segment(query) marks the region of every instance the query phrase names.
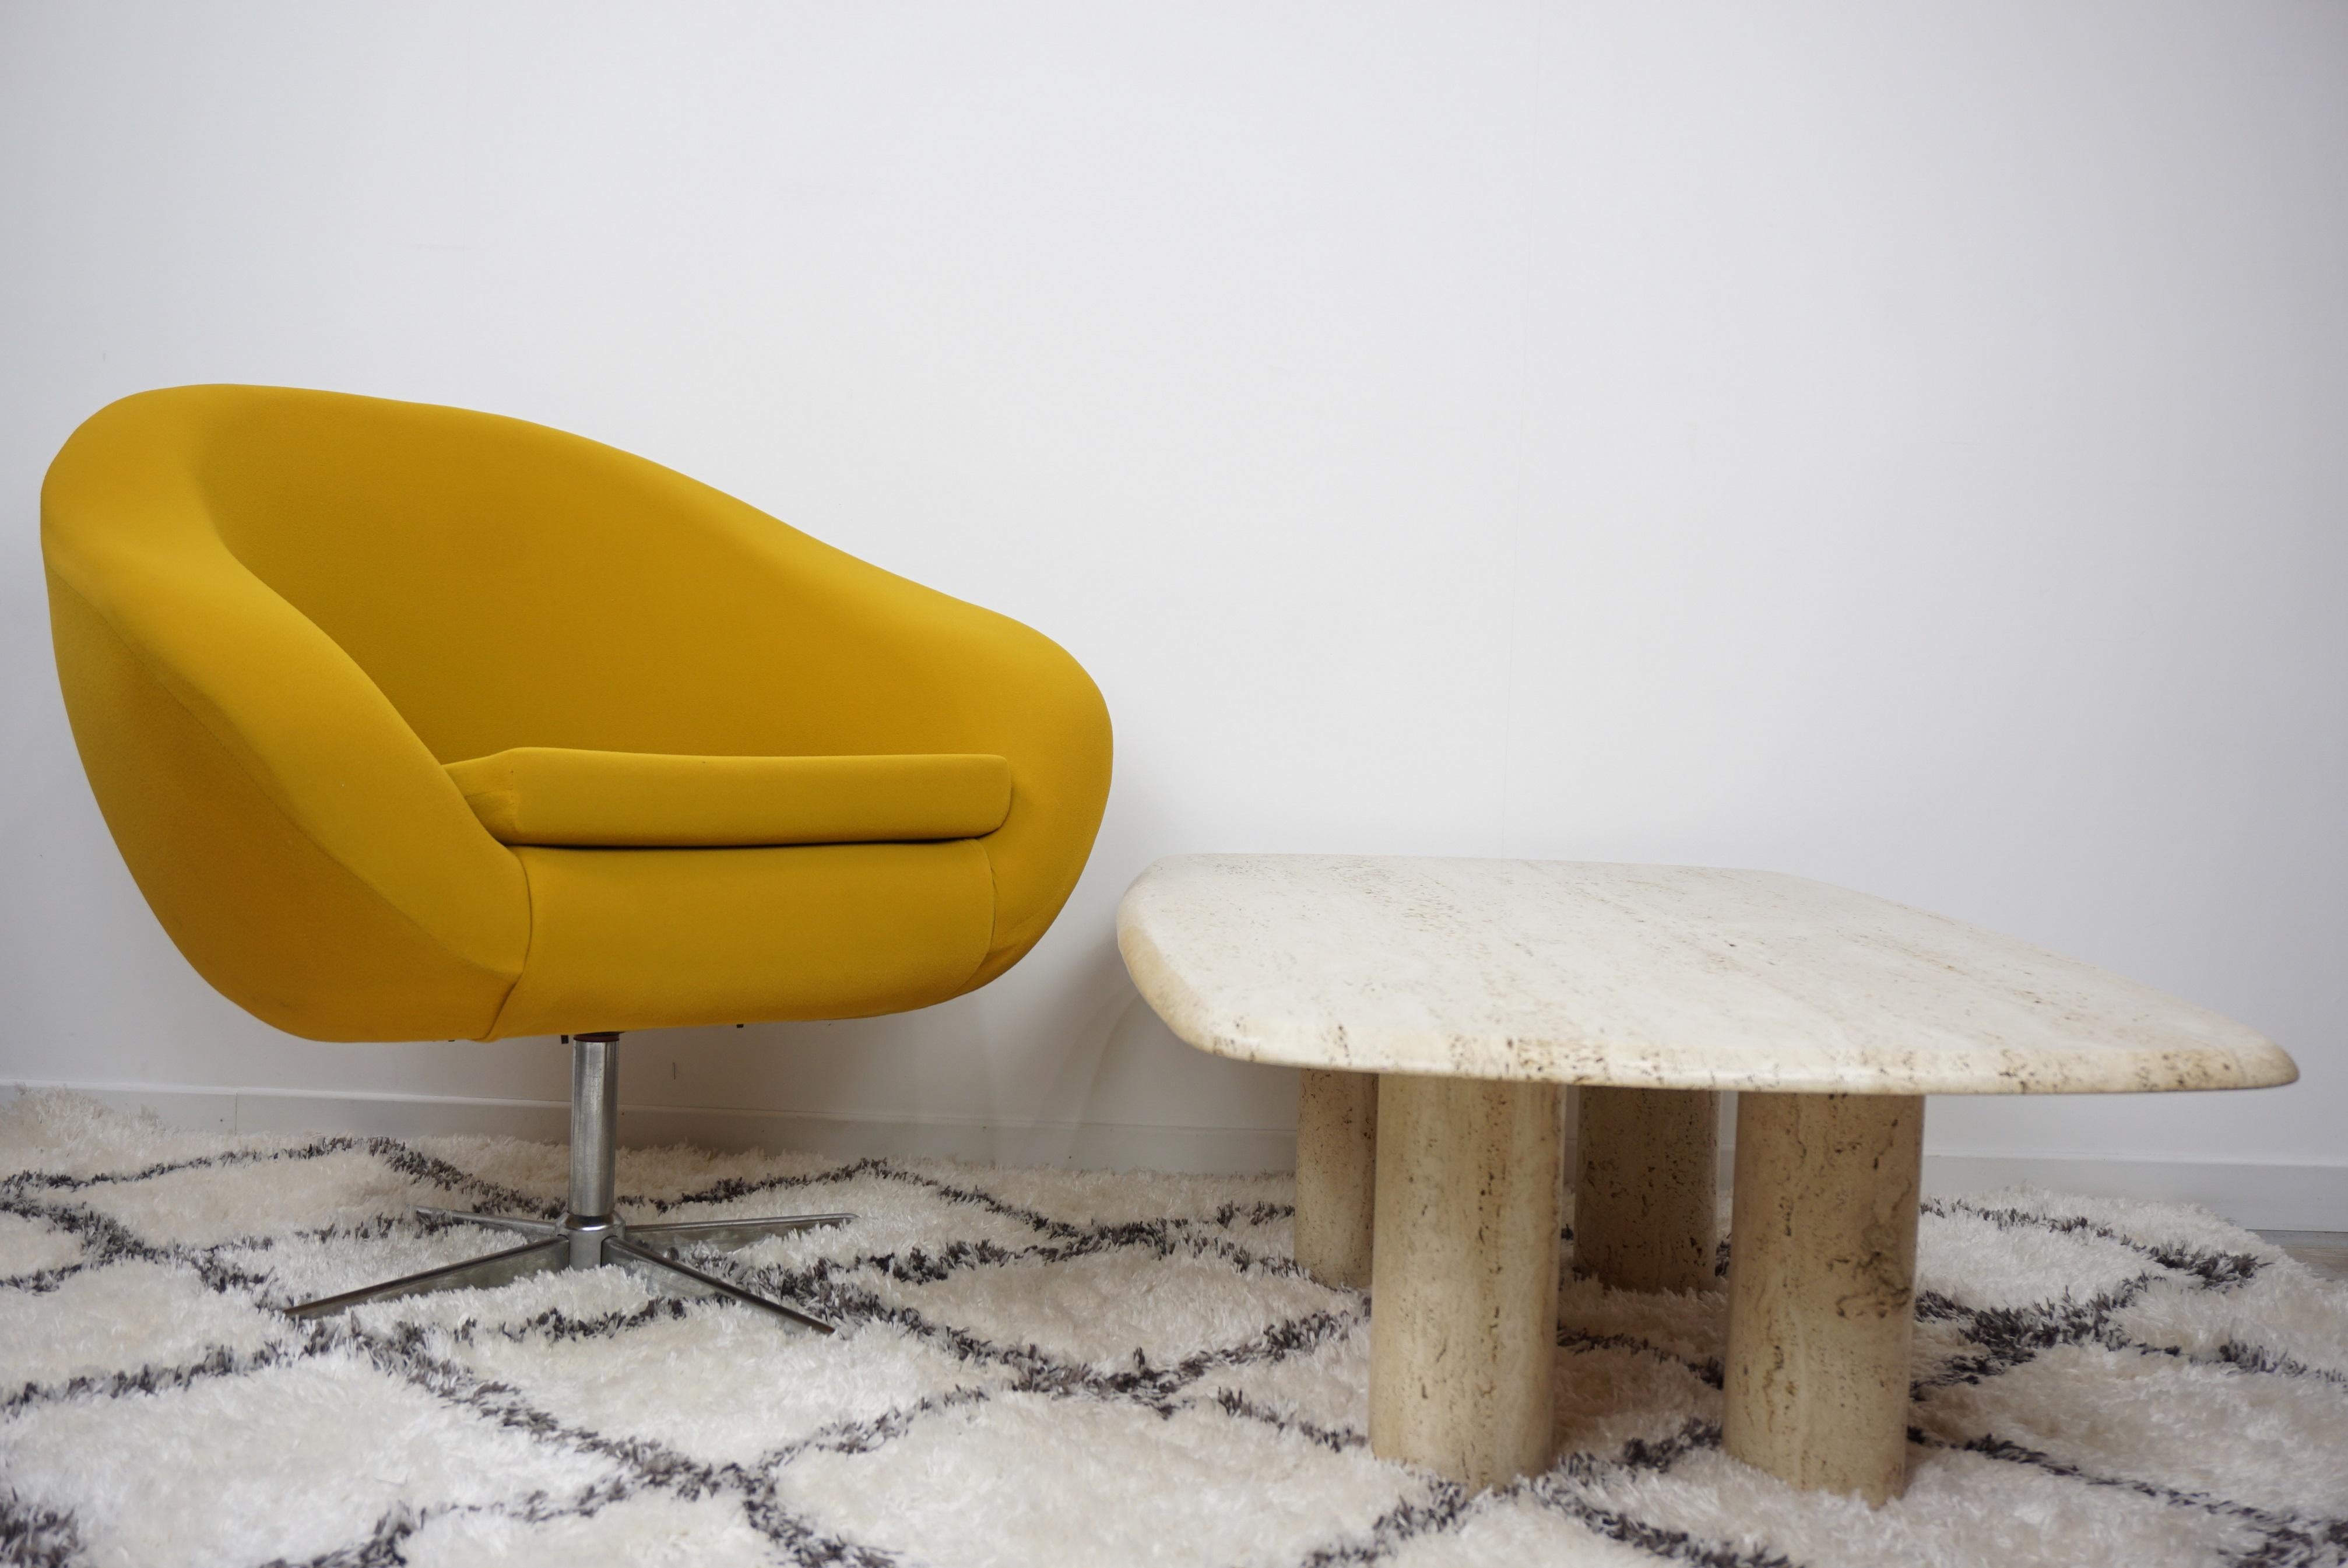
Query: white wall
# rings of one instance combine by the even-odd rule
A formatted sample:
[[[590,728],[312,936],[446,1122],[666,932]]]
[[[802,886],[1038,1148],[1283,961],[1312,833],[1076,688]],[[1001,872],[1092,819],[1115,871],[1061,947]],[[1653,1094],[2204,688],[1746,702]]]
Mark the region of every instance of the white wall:
[[[299,384],[478,406],[582,431],[707,479],[862,556],[1044,628],[1095,672],[1118,724],[1118,783],[1089,875],[1044,946],[989,992],[898,1020],[638,1036],[625,1085],[633,1102],[1029,1128],[1114,1152],[1123,1125],[1278,1132],[1293,1114],[1289,1078],[1190,1054],[1138,1006],[1113,954],[1112,904],[1142,864],[1177,850],[1350,850],[1693,861],[1788,869],[1941,910],[2076,954],[2243,1017],[2299,1055],[2301,1086],[2258,1094],[1934,1106],[1938,1150],[2348,1167],[2347,908],[2348,11],[2333,3],[1412,6],[1301,4],[54,5],[0,0],[0,637],[2,1078],[558,1099],[563,1078],[551,1043],[359,1048],[279,1037],[211,995],[171,952],[119,864],[78,773],[50,671],[35,533],[39,472],[78,418],[129,390],[201,379]]]

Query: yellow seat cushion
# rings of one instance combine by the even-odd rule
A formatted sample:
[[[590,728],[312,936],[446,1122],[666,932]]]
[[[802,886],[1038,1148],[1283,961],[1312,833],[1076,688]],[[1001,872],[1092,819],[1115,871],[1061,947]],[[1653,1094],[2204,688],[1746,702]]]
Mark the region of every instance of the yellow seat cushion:
[[[838,844],[727,849],[513,848],[530,880],[532,926],[530,962],[489,1034],[497,1038],[576,1031],[579,1018],[604,1018],[631,1028],[688,1026],[766,1018],[834,1019],[873,1016],[934,1005],[963,991],[987,953],[994,903],[990,860],[978,840],[933,842]]]
[[[526,746],[448,765],[448,773],[490,835],[509,845],[634,847],[723,847],[935,841],[979,837],[1000,828],[1010,810],[1010,765],[1000,756],[972,754],[808,756],[693,756]]]

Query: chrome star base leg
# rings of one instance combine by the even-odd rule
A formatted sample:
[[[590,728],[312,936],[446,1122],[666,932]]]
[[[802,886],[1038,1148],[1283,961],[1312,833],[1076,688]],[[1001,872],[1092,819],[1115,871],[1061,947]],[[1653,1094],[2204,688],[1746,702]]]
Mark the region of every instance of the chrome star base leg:
[[[483,1256],[292,1306],[289,1315],[306,1319],[324,1317],[360,1305],[441,1291],[500,1286],[539,1273],[613,1265],[628,1268],[660,1288],[692,1296],[719,1296],[756,1307],[822,1336],[834,1333],[833,1326],[785,1304],[768,1299],[695,1268],[677,1256],[677,1248],[698,1245],[740,1247],[774,1234],[848,1222],[853,1215],[839,1213],[684,1222],[628,1227],[613,1211],[617,1112],[616,1033],[567,1036],[573,1053],[570,1194],[567,1212],[559,1222],[418,1207],[419,1217],[484,1225],[530,1238],[518,1245]]]

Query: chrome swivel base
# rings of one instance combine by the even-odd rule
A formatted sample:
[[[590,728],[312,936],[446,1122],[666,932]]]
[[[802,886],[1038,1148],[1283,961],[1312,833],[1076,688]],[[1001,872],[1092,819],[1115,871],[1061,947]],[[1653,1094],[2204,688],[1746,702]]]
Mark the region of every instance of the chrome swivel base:
[[[629,1268],[660,1288],[699,1296],[716,1295],[756,1307],[823,1336],[834,1332],[832,1326],[800,1310],[740,1288],[684,1263],[675,1249],[697,1243],[736,1248],[775,1234],[850,1221],[848,1213],[698,1221],[626,1226],[613,1212],[613,1197],[617,1107],[616,1033],[566,1037],[573,1050],[572,1171],[569,1211],[557,1222],[418,1207],[415,1212],[427,1219],[465,1222],[520,1233],[531,1239],[508,1250],[289,1307],[294,1317],[318,1319],[360,1305],[434,1292],[501,1285],[539,1273],[613,1265]]]

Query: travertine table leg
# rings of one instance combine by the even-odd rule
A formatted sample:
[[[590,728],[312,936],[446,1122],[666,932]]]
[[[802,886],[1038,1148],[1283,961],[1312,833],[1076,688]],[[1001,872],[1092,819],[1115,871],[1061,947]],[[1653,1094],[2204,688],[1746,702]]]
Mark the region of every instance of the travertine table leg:
[[[1578,1161],[1573,1222],[1576,1269],[1612,1287],[1643,1291],[1717,1290],[1717,1095],[1711,1091],[1583,1086],[1578,1090],[1577,1138]]]
[[[1545,1470],[1550,1461],[1558,1251],[1557,1197],[1560,1153],[1557,1085],[1389,1075],[1382,1076],[1378,1115],[1370,1406],[1370,1445],[1379,1456],[1426,1464],[1478,1490]]]
[[[1301,1073],[1294,1227],[1294,1257],[1317,1281],[1362,1290],[1371,1284],[1378,1086],[1377,1075],[1308,1068]]]
[[[1724,1439],[1727,1452],[1802,1488],[1859,1494],[1873,1504],[1899,1495],[1905,1488],[1923,1101],[1921,1097],[1747,1093],[1739,1096],[1733,1207]]]

